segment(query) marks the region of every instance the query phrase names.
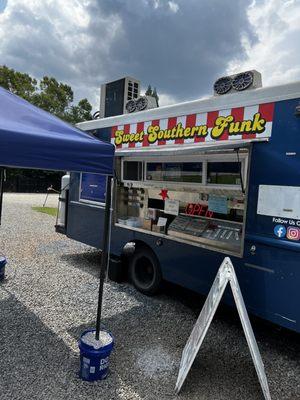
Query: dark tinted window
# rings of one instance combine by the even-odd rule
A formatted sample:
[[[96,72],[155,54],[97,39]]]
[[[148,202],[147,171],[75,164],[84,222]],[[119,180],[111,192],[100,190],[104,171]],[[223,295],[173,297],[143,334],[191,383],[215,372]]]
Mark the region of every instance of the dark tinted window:
[[[207,167],[207,182],[211,184],[236,185],[240,184],[240,163],[236,162],[208,162]]]
[[[147,163],[147,180],[162,181],[187,182],[195,182],[202,183],[202,163],[158,163]]]
[[[124,161],[123,166],[123,179],[126,180],[131,180],[135,181],[142,180],[142,162],[130,161]]]

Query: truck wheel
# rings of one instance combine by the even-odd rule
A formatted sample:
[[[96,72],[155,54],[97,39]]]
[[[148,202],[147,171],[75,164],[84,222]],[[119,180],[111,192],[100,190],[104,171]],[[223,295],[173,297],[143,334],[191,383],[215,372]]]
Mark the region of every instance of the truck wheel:
[[[129,264],[129,274],[131,281],[137,290],[147,295],[153,295],[158,292],[162,282],[162,275],[159,263],[154,253],[150,249],[143,247],[139,247],[141,248],[137,248],[135,252],[130,259]]]

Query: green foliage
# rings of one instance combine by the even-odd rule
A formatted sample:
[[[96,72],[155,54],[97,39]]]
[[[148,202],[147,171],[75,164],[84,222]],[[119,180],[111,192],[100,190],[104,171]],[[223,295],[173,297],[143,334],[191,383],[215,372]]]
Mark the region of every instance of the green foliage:
[[[92,119],[92,107],[87,99],[80,100],[77,105],[72,104],[74,98],[72,89],[69,85],[59,82],[53,77],[44,76],[39,82],[28,74],[19,72],[5,66],[0,66],[0,86],[25,99],[37,106],[45,110],[70,123],[75,124],[83,121]]]
[[[71,87],[66,84],[59,82],[53,77],[44,76],[39,82],[28,74],[19,72],[4,65],[0,67],[0,86],[1,86],[37,106],[72,124],[92,119],[92,107],[86,98],[79,101],[78,104],[73,104],[73,92]],[[61,173],[49,171],[11,169],[7,170],[7,178],[10,182],[14,179],[41,179],[49,181],[49,178],[56,182]]]
[[[149,84],[147,89],[145,93],[146,96],[151,96],[155,98],[157,102],[157,105],[159,105],[159,96],[158,96],[156,88],[152,89],[151,85]]]
[[[79,121],[84,121],[92,119],[91,110],[92,112],[92,107],[88,100],[86,98],[82,99],[78,102],[78,105],[73,105],[69,108],[68,114],[65,118],[69,123],[73,123],[73,124]]]
[[[58,212],[57,208],[51,207],[42,207],[34,206],[36,207],[32,207],[32,210],[39,212],[48,214],[49,215],[57,217],[55,216],[57,216],[57,212]]]
[[[31,100],[33,96],[37,89],[37,81],[25,73],[21,73],[9,68],[5,66],[0,66],[0,86],[1,86],[15,94],[29,101]]]
[[[56,78],[44,76],[39,85],[39,91],[35,93],[32,98],[32,103],[41,108],[53,114],[62,119],[66,119],[68,113],[68,109],[73,101],[73,92],[70,86],[62,83],[57,82]]]
[[[149,84],[147,89],[145,93],[145,95],[150,96],[152,96],[152,89],[150,84]]]
[[[155,87],[152,93],[152,96],[156,99],[157,103],[157,106],[159,106],[159,96],[158,96],[156,88]]]

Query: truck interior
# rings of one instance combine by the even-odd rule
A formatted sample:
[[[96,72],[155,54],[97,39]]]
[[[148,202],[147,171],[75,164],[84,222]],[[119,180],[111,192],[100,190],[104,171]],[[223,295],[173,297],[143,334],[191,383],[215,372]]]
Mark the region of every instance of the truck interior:
[[[194,155],[170,156],[155,155],[139,157],[132,156],[117,157],[116,164],[115,211],[114,222],[116,226],[133,230],[144,231],[150,234],[166,237],[173,240],[182,241],[192,245],[223,251],[238,255],[242,254],[245,218],[249,160],[249,148],[202,152]]]

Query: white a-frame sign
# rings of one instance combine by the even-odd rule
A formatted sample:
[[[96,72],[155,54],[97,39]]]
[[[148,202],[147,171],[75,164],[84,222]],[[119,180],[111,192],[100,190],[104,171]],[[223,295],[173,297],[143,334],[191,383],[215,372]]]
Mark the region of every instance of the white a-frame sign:
[[[220,267],[217,274],[204,305],[183,351],[175,390],[178,394],[182,386],[200,348],[218,306],[228,282],[230,283],[231,288],[246,338],[261,387],[266,400],[271,400],[267,379],[262,360],[249,319],[238,282],[232,263],[230,258],[226,257]]]

